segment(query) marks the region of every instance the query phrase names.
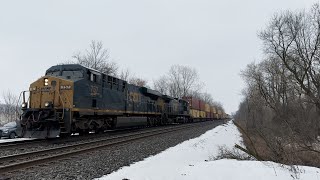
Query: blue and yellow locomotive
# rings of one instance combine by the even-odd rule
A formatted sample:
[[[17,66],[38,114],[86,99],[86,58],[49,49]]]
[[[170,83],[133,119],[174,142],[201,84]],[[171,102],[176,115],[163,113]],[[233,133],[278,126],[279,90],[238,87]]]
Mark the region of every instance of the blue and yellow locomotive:
[[[192,119],[189,114],[189,106],[187,101],[164,95],[154,90],[145,87],[141,87],[130,84],[123,80],[77,64],[70,64],[66,65],[57,65],[52,67],[47,70],[45,75],[30,85],[29,91],[24,91],[22,108],[23,112],[20,120],[18,124],[18,133],[20,137],[25,137],[48,138],[68,136],[73,133],[77,133],[84,134],[94,130],[96,132],[110,129],[139,126],[154,126],[177,122],[190,122]],[[29,95],[27,99],[27,92]]]

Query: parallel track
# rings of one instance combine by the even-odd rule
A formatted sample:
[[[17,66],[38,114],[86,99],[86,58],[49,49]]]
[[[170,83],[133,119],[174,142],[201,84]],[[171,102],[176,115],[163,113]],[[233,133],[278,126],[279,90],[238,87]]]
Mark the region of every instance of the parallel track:
[[[136,140],[158,135],[172,132],[190,128],[194,127],[198,125],[198,123],[194,124],[189,124],[181,126],[166,127],[165,129],[158,129],[140,132],[126,134],[121,136],[107,138],[99,140],[95,140],[90,142],[84,142],[72,145],[68,145],[60,147],[52,148],[36,151],[6,156],[0,158],[0,173],[4,173],[13,171],[29,167],[62,159],[84,153],[97,150],[97,149],[102,148],[128,143]]]

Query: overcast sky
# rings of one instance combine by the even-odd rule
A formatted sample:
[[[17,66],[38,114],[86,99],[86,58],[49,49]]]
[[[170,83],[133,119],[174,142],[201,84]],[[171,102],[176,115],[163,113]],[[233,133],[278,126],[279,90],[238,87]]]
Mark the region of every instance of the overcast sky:
[[[244,84],[239,75],[240,70],[245,68],[248,63],[260,60],[262,55],[261,41],[257,38],[257,32],[263,29],[274,13],[286,9],[307,9],[318,1],[312,0],[211,0],[107,0],[101,1],[93,0],[82,1],[78,0],[58,1],[30,1],[18,1],[0,1],[0,93],[9,89],[17,94],[23,90],[27,90],[31,82],[44,75],[46,69],[63,61],[70,60],[75,52],[85,50],[88,46],[91,40],[98,40],[103,42],[105,47],[110,50],[110,56],[123,68],[128,68],[138,76],[146,79],[152,87],[152,81],[167,72],[171,65],[178,64],[191,66],[197,69],[205,86],[202,91],[212,94],[215,100],[222,102],[228,113],[236,111],[241,100],[241,94]]]

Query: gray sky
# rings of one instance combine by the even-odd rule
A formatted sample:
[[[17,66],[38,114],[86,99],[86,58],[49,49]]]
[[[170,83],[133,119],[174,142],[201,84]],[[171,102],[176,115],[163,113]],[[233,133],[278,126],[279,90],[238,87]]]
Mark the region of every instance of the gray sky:
[[[83,50],[87,48],[91,40],[101,40],[110,51],[110,55],[122,68],[128,68],[138,76],[147,79],[151,85],[153,80],[166,73],[172,64],[180,64],[195,67],[199,72],[201,79],[205,84],[204,91],[212,94],[215,100],[222,102],[227,112],[229,113],[237,110],[244,84],[238,74],[249,62],[261,60],[262,48],[261,43],[257,36],[257,32],[263,28],[275,12],[286,9],[307,9],[318,0],[267,0],[263,1],[253,0],[160,0],[156,1],[146,0],[126,0],[82,1],[78,0],[58,1],[30,1],[0,1],[0,93],[7,90],[12,90],[15,94],[27,89],[30,83],[43,75],[46,69],[53,65],[70,59],[75,52]]]

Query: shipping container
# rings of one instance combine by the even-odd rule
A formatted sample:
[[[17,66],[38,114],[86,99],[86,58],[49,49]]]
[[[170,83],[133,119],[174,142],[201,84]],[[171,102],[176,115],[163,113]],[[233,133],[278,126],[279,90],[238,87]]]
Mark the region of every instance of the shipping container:
[[[188,101],[190,108],[193,109],[200,110],[199,99],[192,97],[183,97],[184,100]]]
[[[204,111],[200,111],[200,118],[206,118],[206,112]]]
[[[190,114],[192,118],[195,118],[194,110],[192,109],[190,109]]]
[[[195,98],[192,98],[192,108],[195,109],[200,110],[200,105],[199,102],[200,104],[199,99]]]
[[[216,109],[213,105],[211,108],[211,113],[215,113],[213,114],[217,113],[216,110]]]
[[[194,113],[193,109],[190,109],[190,114],[193,119],[194,117]]]
[[[210,113],[210,105],[206,103],[205,106],[205,112]]]
[[[206,118],[212,118],[210,116],[210,112],[206,112]]]
[[[203,101],[199,100],[200,110],[201,111],[205,111],[205,103]]]
[[[191,112],[191,116],[194,118],[199,118],[200,117],[199,112],[199,110],[195,110],[194,109],[190,110]]]

